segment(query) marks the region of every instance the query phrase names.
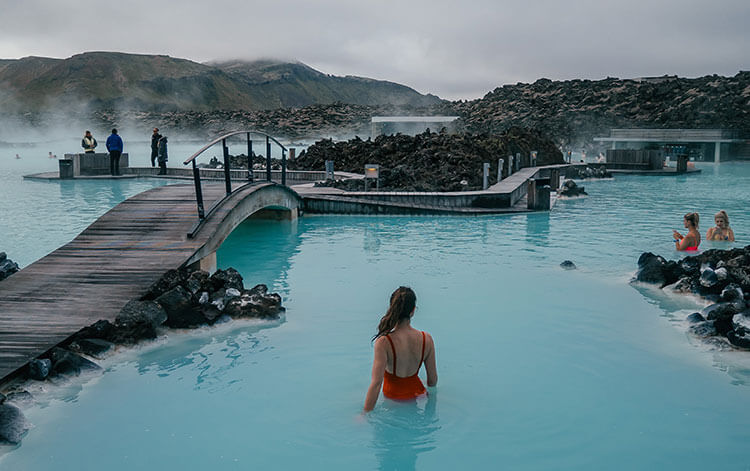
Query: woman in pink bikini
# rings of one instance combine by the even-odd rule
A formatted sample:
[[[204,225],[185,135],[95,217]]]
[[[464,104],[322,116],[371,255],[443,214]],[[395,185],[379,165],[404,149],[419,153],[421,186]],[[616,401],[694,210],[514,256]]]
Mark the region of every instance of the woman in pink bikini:
[[[374,337],[374,354],[371,383],[368,389],[363,410],[367,413],[374,408],[382,385],[384,397],[396,400],[408,400],[428,393],[418,375],[422,363],[424,363],[427,375],[427,385],[433,388],[437,383],[437,377],[434,341],[428,333],[414,329],[410,323],[415,310],[416,296],[413,289],[401,286],[391,294],[389,310],[381,319],[378,328],[378,332]]]
[[[684,218],[684,227],[688,229],[688,233],[684,236],[677,231],[673,231],[673,235],[676,249],[680,251],[697,251],[702,238],[698,230],[699,221],[699,217],[698,213],[693,212],[685,215]]]

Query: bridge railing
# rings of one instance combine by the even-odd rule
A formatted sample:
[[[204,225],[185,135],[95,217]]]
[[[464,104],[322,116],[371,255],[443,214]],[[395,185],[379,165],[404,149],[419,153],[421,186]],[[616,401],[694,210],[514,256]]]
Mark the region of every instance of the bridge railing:
[[[184,165],[192,164],[193,173],[196,195],[197,208],[199,220],[204,220],[206,216],[204,205],[201,181],[200,170],[196,163],[197,158],[214,145],[221,143],[223,154],[223,163],[226,197],[232,193],[231,180],[231,168],[229,148],[226,141],[232,137],[245,134],[246,138],[247,150],[247,180],[249,184],[255,181],[253,168],[253,136],[260,136],[261,141],[265,140],[266,150],[266,181],[272,181],[271,174],[272,161],[271,157],[272,145],[277,145],[281,150],[281,184],[286,186],[286,147],[273,137],[265,133],[253,130],[231,131],[215,139],[200,149],[190,157],[184,161]]]

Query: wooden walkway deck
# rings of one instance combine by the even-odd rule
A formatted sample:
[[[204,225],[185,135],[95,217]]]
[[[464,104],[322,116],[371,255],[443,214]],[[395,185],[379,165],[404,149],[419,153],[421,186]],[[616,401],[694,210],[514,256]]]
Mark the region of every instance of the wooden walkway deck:
[[[181,266],[205,243],[216,223],[210,219],[195,239],[187,239],[187,233],[197,221],[194,186],[181,184],[154,188],[124,201],[101,217],[70,242],[0,283],[0,379],[5,377],[84,327],[100,319],[113,320],[127,301],[139,296],[167,270]],[[203,185],[206,206],[224,196],[224,185]],[[250,193],[269,184],[259,183],[233,194],[236,200],[243,199],[241,193]]]

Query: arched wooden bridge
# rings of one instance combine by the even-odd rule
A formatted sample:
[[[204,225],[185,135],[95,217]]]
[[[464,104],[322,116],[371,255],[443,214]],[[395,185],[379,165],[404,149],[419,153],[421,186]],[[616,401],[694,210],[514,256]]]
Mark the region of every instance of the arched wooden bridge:
[[[302,200],[297,193],[285,186],[269,182],[202,184],[198,181],[203,200],[213,205],[199,217],[196,207],[196,186],[183,184],[163,186],[148,190],[124,201],[98,219],[73,240],[0,283],[0,378],[6,377],[82,328],[100,319],[113,320],[127,302],[141,295],[169,269],[195,264],[208,269],[216,266],[215,253],[223,241],[242,221],[262,210],[272,210],[288,218],[296,219],[302,206]]]

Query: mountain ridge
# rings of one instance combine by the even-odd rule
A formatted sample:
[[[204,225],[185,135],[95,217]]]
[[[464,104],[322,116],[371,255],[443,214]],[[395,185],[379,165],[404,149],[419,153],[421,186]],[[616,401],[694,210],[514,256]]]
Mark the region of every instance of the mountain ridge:
[[[19,59],[0,59],[0,105],[7,111],[38,111],[54,107],[66,107],[76,109],[126,109],[146,111],[206,111],[219,109],[255,110],[295,107],[342,102],[365,105],[398,104],[409,106],[423,106],[443,102],[435,95],[424,95],[409,87],[397,83],[353,76],[340,77],[326,74],[301,63],[264,59],[256,61],[230,61],[201,63],[165,55],[134,54],[118,52],[93,51],[74,55],[65,59],[48,58],[31,56]]]

